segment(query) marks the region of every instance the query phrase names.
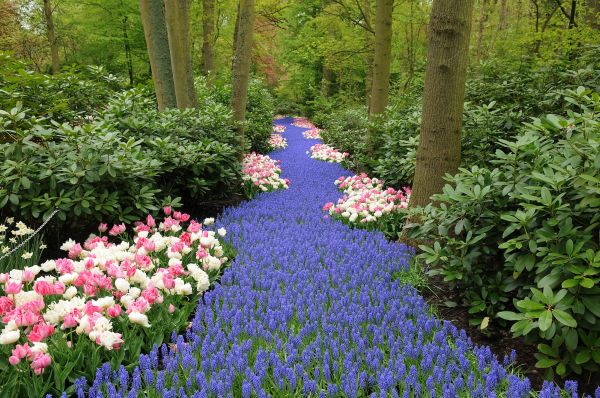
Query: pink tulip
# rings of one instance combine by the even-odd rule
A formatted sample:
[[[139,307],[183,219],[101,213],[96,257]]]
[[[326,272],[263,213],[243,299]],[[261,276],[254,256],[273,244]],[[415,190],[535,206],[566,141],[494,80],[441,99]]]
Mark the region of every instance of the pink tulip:
[[[21,292],[22,288],[22,282],[18,281],[9,280],[4,289],[6,294],[17,294]]]
[[[107,313],[109,317],[113,318],[117,317],[121,314],[122,310],[122,308],[119,304],[115,304],[115,305],[109,308],[108,307]]]
[[[106,223],[100,223],[98,227],[98,231],[101,233],[103,233],[107,231],[108,227]]]
[[[172,210],[171,206],[165,206],[163,209],[164,214],[168,216],[171,214]]]
[[[169,304],[169,306],[168,310],[170,314],[174,313],[175,312],[175,308],[173,304]]]

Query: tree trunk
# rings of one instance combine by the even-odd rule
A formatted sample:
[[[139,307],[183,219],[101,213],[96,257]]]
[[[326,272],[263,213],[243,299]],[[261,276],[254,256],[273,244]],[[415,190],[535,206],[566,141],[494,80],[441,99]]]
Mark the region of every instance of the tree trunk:
[[[140,7],[145,39],[149,57],[152,76],[159,110],[162,111],[168,108],[175,108],[177,105],[171,65],[170,50],[162,1],[150,0],[140,0]]]
[[[500,3],[500,7],[499,20],[498,29],[501,31],[507,28],[507,19],[508,11],[507,0],[501,0]]]
[[[53,12],[52,7],[51,0],[43,0],[43,4],[44,16],[45,21],[47,30],[46,31],[47,38],[50,46],[51,60],[51,68],[52,74],[56,74],[60,72],[59,55],[59,48],[56,36],[53,18]]]
[[[321,84],[321,94],[325,97],[329,97],[332,93],[333,76],[333,72],[328,66],[324,64],[323,67],[323,74]]]
[[[374,37],[372,32],[368,29],[364,29],[366,53],[365,64],[365,100],[367,108],[370,113],[370,106],[372,90],[374,54]],[[371,19],[371,0],[363,0],[364,2],[362,7],[366,25],[370,27],[372,22]]]
[[[576,0],[572,0],[571,5],[571,10],[569,20],[568,29],[571,29],[576,26],[575,18],[576,14],[576,4],[577,4]]]
[[[129,38],[128,31],[128,17],[125,15],[122,20],[122,26],[124,46],[127,64],[128,72],[130,87],[133,87],[134,83],[133,68],[133,62],[132,58]]]
[[[251,64],[253,41],[253,36],[255,13],[255,0],[240,0],[238,10],[237,36],[234,41],[235,43],[235,50],[233,62],[232,81],[232,99],[231,103],[233,115],[233,120],[238,123],[238,135],[240,146],[240,155],[245,150],[244,133],[244,127],[247,99],[247,95]]]
[[[203,10],[203,40],[202,53],[203,73],[207,78],[209,85],[212,81],[214,68],[214,51],[213,47],[214,39],[215,15],[215,0],[202,0]]]
[[[394,0],[377,0],[377,4],[375,22],[375,47],[373,73],[371,101],[370,108],[370,116],[383,113],[388,104],[389,98],[389,82],[391,62],[392,15]]]
[[[429,32],[427,62],[423,103],[422,120],[413,189],[409,206],[424,206],[428,204],[432,195],[441,192],[445,183],[443,178],[446,173],[455,174],[460,163],[461,151],[461,134],[465,86],[472,13],[472,0],[458,0],[450,2],[443,0],[433,0]]]
[[[489,0],[482,0],[480,7],[480,13],[478,23],[479,24],[478,29],[478,33],[476,53],[476,59],[479,64],[483,54],[483,41],[485,30],[485,24],[487,21],[488,16],[488,12],[487,8]]]
[[[197,107],[197,100],[194,85],[189,34],[189,18],[190,0],[164,0],[165,10],[165,16],[170,52],[177,107],[181,109]]]

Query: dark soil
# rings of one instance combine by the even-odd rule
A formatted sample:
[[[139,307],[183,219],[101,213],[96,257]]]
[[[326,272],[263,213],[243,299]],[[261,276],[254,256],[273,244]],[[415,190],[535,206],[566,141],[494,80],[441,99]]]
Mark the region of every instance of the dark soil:
[[[523,338],[513,338],[509,330],[495,330],[492,335],[485,334],[478,326],[470,326],[468,308],[460,305],[461,299],[459,292],[451,289],[438,277],[431,278],[429,286],[421,292],[426,301],[435,309],[441,319],[448,320],[458,328],[465,330],[475,345],[488,345],[498,357],[500,361],[514,349],[517,354],[516,366],[519,372],[530,379],[532,388],[539,391],[542,387],[544,380],[544,371],[535,367],[536,359],[534,355],[537,351],[536,346],[525,342]],[[584,393],[593,395],[595,390],[600,384],[600,380],[588,380],[588,377],[578,377],[574,375],[568,378],[578,381],[580,394]],[[455,307],[448,307],[443,303],[447,301],[452,301],[460,304]],[[557,379],[555,383],[561,386],[565,382]]]

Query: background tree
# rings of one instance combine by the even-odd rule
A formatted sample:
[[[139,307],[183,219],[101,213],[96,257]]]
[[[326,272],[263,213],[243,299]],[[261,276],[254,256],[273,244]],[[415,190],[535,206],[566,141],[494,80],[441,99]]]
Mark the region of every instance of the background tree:
[[[190,0],[164,0],[165,10],[165,17],[167,29],[173,75],[173,79],[176,97],[177,107],[181,109],[188,108],[193,108],[197,106],[197,99],[194,85],[189,30],[189,18]]]
[[[422,119],[413,188],[410,206],[424,206],[429,203],[432,195],[441,191],[445,183],[443,178],[446,173],[454,174],[459,167],[461,155],[461,134],[467,64],[473,4],[471,0],[458,0],[451,3],[443,0],[434,0],[432,6],[428,43],[427,64],[425,75],[425,86],[423,98]]]
[[[253,40],[253,34],[255,15],[255,4],[254,0],[240,0],[238,8],[239,12],[237,20],[237,25],[234,50],[233,66],[232,95],[231,103],[233,115],[233,120],[239,123],[238,132],[242,152],[244,149],[244,127],[247,99],[247,95],[251,64]]]
[[[209,82],[213,79],[212,73],[214,70],[214,51],[213,47],[214,37],[215,15],[215,0],[202,0],[203,10],[202,20],[203,22],[203,34],[202,57],[203,74],[208,77]]]
[[[43,4],[44,18],[46,26],[46,33],[48,41],[50,47],[51,61],[51,70],[54,75],[60,71],[59,54],[59,47],[58,42],[56,36],[53,16],[54,10],[52,4],[50,0],[43,0]]]
[[[144,0],[140,0],[140,9],[151,68],[152,76],[159,110],[163,110],[166,108],[173,108],[177,106],[170,55],[168,38],[162,1]]]
[[[376,115],[384,112],[389,100],[389,88],[390,80],[392,25],[393,0],[377,0],[376,5],[375,30],[375,49],[373,65],[372,92],[370,102],[370,115]]]

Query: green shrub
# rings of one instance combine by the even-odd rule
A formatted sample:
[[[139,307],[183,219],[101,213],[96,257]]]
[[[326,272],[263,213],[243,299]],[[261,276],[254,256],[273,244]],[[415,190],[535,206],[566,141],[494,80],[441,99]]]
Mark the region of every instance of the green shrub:
[[[46,117],[59,122],[71,121],[78,118],[83,118],[98,111],[114,93],[122,88],[122,81],[113,75],[108,74],[104,68],[95,66],[79,67],[64,67],[62,73],[55,75],[46,75],[28,70],[27,66],[23,63],[14,59],[6,53],[0,52],[0,109],[10,109],[20,102],[27,109],[29,116]]]
[[[600,96],[594,92],[580,88],[565,92],[564,99],[569,105],[566,118],[550,114],[530,122],[514,140],[499,140],[501,147],[490,160],[493,169],[474,166],[449,178],[442,194],[433,196],[438,205],[416,210],[420,222],[409,225],[411,237],[423,242],[417,260],[428,265],[430,274],[438,274],[459,292],[473,317],[472,323],[485,328],[502,327],[511,321],[513,334],[538,344],[537,366],[562,376],[568,373],[597,372],[600,368],[600,126]]]
[[[0,204],[3,215],[12,215],[25,221],[47,217],[55,208],[59,209],[58,219],[69,223],[73,227],[99,221],[133,221],[167,203],[178,204],[180,196],[190,205],[223,199],[239,191],[241,166],[237,157],[234,130],[224,106],[215,103],[198,110],[170,110],[164,113],[157,112],[153,102],[137,89],[120,94],[107,103],[106,109],[90,122],[77,125],[62,124],[29,118],[29,110],[20,107],[0,112],[1,135],[8,138],[0,146]]]

